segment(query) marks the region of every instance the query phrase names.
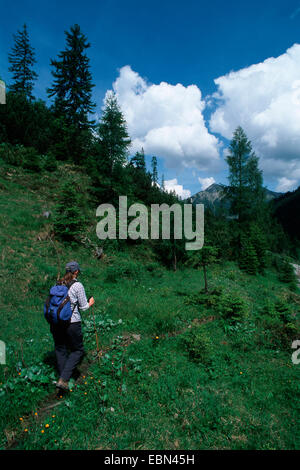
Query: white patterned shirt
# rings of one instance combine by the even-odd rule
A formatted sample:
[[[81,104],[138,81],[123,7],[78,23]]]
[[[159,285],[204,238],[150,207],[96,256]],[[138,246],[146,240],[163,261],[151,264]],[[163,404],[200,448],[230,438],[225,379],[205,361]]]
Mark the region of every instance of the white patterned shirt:
[[[81,282],[77,281],[69,288],[68,294],[70,298],[71,308],[73,313],[71,319],[71,323],[76,322],[80,322],[81,320],[81,316],[79,310],[86,310],[89,308],[89,304],[87,300],[84,288]]]

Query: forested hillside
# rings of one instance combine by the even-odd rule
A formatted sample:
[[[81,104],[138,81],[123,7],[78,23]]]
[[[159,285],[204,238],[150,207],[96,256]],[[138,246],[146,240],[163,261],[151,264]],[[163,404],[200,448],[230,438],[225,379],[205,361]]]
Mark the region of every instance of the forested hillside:
[[[48,90],[49,104],[34,97],[34,84],[38,77],[34,70],[35,56],[26,26],[17,33],[10,59],[12,78],[4,105],[0,105],[0,167],[1,307],[2,315],[1,338],[6,344],[7,363],[0,370],[1,448],[42,449],[299,449],[299,403],[298,366],[292,362],[292,342],[300,336],[300,291],[292,263],[299,263],[299,191],[281,196],[273,206],[268,200],[258,159],[244,130],[240,126],[235,130],[227,152],[228,184],[224,190],[229,203],[225,211],[205,209],[205,233],[203,249],[194,251],[185,250],[186,238],[178,239],[172,228],[169,239],[124,239],[100,240],[96,234],[96,208],[104,202],[118,206],[120,196],[127,196],[129,204],[185,204],[174,192],[167,192],[154,155],[147,169],[144,149],[130,155],[131,138],[116,95],[108,93],[100,120],[95,120],[92,92],[94,86],[87,53],[90,43],[77,24],[65,33],[66,46],[51,63],[53,81]],[[76,376],[71,379],[69,393],[55,395],[54,383],[57,378],[51,333],[43,315],[43,304],[51,287],[63,273],[66,262],[77,259],[82,267],[81,278],[89,295],[95,298],[95,322],[92,313],[83,314],[83,329],[86,354]],[[95,332],[99,334],[101,354],[97,354]]]

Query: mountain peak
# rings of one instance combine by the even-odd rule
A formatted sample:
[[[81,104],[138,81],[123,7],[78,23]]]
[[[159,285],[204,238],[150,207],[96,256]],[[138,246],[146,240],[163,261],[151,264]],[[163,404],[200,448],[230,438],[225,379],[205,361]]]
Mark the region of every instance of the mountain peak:
[[[219,183],[213,183],[204,190],[200,191],[201,192],[205,192],[203,191],[210,192],[219,191],[223,189],[225,186]]]
[[[208,187],[204,190],[200,191],[194,195],[189,199],[192,204],[204,204],[205,208],[210,207],[212,210],[221,205],[224,207],[229,208],[230,204],[223,191],[228,187],[226,185],[219,183],[213,183]],[[266,189],[266,200],[269,201],[278,197],[282,194],[281,193],[277,193],[273,191]]]

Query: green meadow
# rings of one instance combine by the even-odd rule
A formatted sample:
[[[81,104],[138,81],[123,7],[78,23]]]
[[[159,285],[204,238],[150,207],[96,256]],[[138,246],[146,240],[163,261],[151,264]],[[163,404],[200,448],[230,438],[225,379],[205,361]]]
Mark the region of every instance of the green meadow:
[[[6,343],[6,365],[0,365],[0,448],[5,449],[178,449],[299,449],[300,366],[292,362],[292,341],[300,338],[299,316],[300,290],[293,291],[279,280],[275,268],[270,264],[262,275],[252,276],[241,271],[234,262],[220,261],[208,267],[209,296],[203,293],[203,272],[180,265],[175,273],[162,266],[149,248],[142,245],[125,246],[121,251],[109,245],[104,259],[96,260],[91,249],[82,245],[63,244],[52,237],[52,220],[43,217],[43,211],[52,209],[56,183],[64,167],[52,173],[32,174],[2,165],[0,169],[0,240],[1,314],[0,339]],[[50,288],[55,282],[58,270],[75,258],[83,268],[81,276],[87,295],[95,298],[95,321],[102,356],[97,357],[94,323],[91,309],[83,313],[83,329],[86,354],[67,395],[56,395],[54,382],[57,378],[52,337],[43,315],[43,304]],[[96,218],[91,213],[92,224],[88,231],[95,230]]]

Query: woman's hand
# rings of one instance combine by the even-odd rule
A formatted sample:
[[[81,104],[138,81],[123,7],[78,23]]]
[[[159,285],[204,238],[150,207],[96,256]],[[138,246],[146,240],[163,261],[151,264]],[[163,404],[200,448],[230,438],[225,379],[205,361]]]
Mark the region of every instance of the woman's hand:
[[[90,298],[88,304],[89,302],[89,306],[90,308],[93,304],[94,306],[95,301],[93,297]]]

